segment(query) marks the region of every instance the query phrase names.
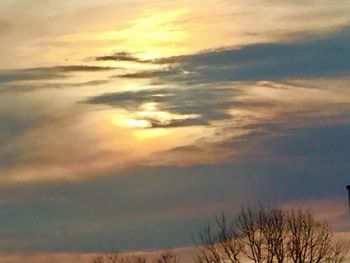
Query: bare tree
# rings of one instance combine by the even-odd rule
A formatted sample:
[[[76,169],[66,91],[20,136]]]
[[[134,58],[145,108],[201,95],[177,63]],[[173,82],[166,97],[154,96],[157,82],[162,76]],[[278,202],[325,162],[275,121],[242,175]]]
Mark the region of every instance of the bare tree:
[[[92,260],[92,263],[147,263],[147,261],[146,257],[139,256],[133,255],[123,255],[117,250],[119,249],[114,249],[110,251],[96,257]]]
[[[220,217],[216,219],[216,229],[214,232],[209,226],[200,233],[200,238],[202,245],[196,258],[198,263],[240,263],[243,258],[255,263],[286,263],[290,262],[295,263],[341,263],[344,259],[348,249],[347,243],[340,239],[336,239],[331,229],[326,223],[317,221],[308,213],[297,211],[286,212],[279,209],[260,207],[256,209],[246,208],[242,207],[236,218],[229,224],[223,212]]]
[[[288,248],[289,255],[293,263],[318,263],[322,262],[329,263],[339,263],[343,261],[347,252],[347,244],[343,241],[339,239],[335,239],[334,235],[327,223],[323,222],[318,222],[312,217],[310,213],[305,213],[292,211],[288,217],[288,227],[289,231]]]
[[[266,262],[269,263],[275,262],[279,263],[283,263],[286,256],[287,245],[286,245],[285,241],[287,238],[286,215],[279,209],[271,209],[271,208],[267,210],[263,210],[262,216],[263,220],[261,226],[265,242],[265,250],[268,250],[267,255]]]
[[[262,226],[263,222],[262,214],[265,212],[261,211],[260,213],[254,210],[242,207],[239,215],[237,216],[235,224],[236,231],[238,232],[240,237],[240,241],[243,245],[243,252],[246,257],[251,260],[257,263],[262,263],[263,259],[263,249],[264,243],[263,245],[264,239]]]
[[[227,262],[234,263],[239,263],[242,250],[241,244],[238,240],[237,234],[232,227],[228,225],[226,217],[224,213],[222,213],[221,216],[216,218],[216,222],[217,230],[214,234],[210,226],[207,226],[200,234],[200,240],[202,244],[203,244],[195,258],[197,262],[206,263],[223,263]]]
[[[111,263],[124,263],[124,261],[120,256],[119,250],[116,248],[104,254],[103,258],[104,258],[106,262]]]
[[[156,258],[156,263],[179,263],[180,259],[179,259],[178,255],[177,255],[171,250],[166,250],[165,252],[161,253],[157,259]]]
[[[98,257],[94,257],[91,262],[94,263],[103,263],[104,261],[103,256],[96,256]]]
[[[134,255],[124,255],[120,253],[118,249],[114,249],[109,252],[107,252],[92,259],[92,263],[146,263],[150,260],[144,256]],[[180,261],[179,257],[174,253],[170,250],[167,250],[162,253],[153,261],[151,262],[158,263],[179,263]]]

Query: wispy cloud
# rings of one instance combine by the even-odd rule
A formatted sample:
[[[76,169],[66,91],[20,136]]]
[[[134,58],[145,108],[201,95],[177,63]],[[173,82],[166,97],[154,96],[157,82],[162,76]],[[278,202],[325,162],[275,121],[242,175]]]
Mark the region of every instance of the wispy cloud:
[[[125,51],[121,52],[117,52],[111,55],[101,56],[100,56],[93,58],[97,61],[121,61],[128,62],[145,63],[151,63],[151,61],[149,60],[144,60],[139,58],[133,54]]]
[[[162,88],[145,90],[108,93],[92,97],[84,101],[86,103],[108,105],[118,108],[128,109],[132,111],[140,110],[145,103],[155,103],[160,111],[183,115],[183,116],[190,115],[194,117],[178,120],[174,120],[164,123],[156,119],[148,118],[153,127],[176,127],[196,125],[205,125],[210,123],[210,121],[229,118],[229,115],[226,111],[234,105],[238,107],[247,107],[262,106],[262,103],[235,101],[235,96],[241,92],[237,89],[228,87],[199,86],[183,89],[179,88],[167,89]]]
[[[91,87],[100,86],[111,82],[113,80],[109,79],[104,79],[106,80],[94,80],[82,82],[62,82],[52,83],[40,81],[35,83],[8,83],[1,85],[0,90],[0,92],[6,93],[23,92],[31,92],[40,90],[51,89],[75,88],[82,87]]]
[[[121,75],[120,77],[139,78],[155,78],[167,82],[174,82],[192,84],[215,82],[246,81],[269,80],[299,78],[306,78],[321,77],[347,73],[350,69],[348,61],[349,59],[350,49],[348,44],[350,41],[350,32],[348,28],[344,28],[343,30],[301,40],[294,42],[277,43],[257,44],[249,45],[238,48],[219,50],[213,50],[192,55],[170,57],[154,60],[153,63],[166,64],[170,66],[162,71],[144,71]]]
[[[4,83],[13,82],[32,80],[41,80],[60,79],[68,78],[70,73],[85,72],[90,72],[107,71],[114,70],[117,68],[111,67],[92,66],[84,65],[70,65],[66,66],[57,66],[51,67],[31,68],[26,69],[6,70],[0,70],[0,84]]]

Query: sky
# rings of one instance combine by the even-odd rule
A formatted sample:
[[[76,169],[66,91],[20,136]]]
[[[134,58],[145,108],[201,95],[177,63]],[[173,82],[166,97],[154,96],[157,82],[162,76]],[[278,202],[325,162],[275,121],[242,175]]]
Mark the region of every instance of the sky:
[[[350,18],[350,0],[207,0],[174,0],[170,1],[150,0],[1,0],[0,8],[0,253],[97,253],[116,245],[123,251],[129,251],[191,246],[200,229],[223,210],[233,216],[242,205],[262,204],[287,209],[298,207],[313,211],[317,217],[328,220],[336,232],[350,233],[350,224],[345,186],[350,183]]]

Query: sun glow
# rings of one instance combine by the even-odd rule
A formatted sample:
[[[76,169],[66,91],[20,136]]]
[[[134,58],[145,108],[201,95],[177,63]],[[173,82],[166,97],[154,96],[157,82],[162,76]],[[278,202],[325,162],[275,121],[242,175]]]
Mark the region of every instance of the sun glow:
[[[153,59],[165,56],[175,55],[178,52],[176,43],[182,42],[183,40],[187,38],[187,34],[183,28],[175,22],[189,12],[191,10],[185,9],[178,9],[176,10],[168,10],[159,12],[159,10],[147,10],[143,16],[130,21],[131,26],[121,31],[115,32],[115,37],[124,40],[130,50],[131,49],[137,52],[141,52],[142,59]],[[110,32],[102,36],[104,37],[113,37],[114,33]]]
[[[173,133],[170,129],[162,128],[154,128],[152,129],[146,129],[138,130],[133,133],[134,137],[138,138],[139,139],[150,139],[167,136],[171,135]]]
[[[147,128],[151,126],[151,124],[146,120],[129,118],[125,118],[117,116],[113,116],[111,122],[112,120],[112,124],[113,124],[116,126],[124,128]]]

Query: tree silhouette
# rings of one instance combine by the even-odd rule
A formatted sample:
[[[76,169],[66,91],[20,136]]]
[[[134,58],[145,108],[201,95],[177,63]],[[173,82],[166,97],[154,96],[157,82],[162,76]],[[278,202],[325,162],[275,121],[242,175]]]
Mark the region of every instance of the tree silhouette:
[[[310,213],[299,211],[284,211],[280,209],[267,208],[261,207],[254,209],[242,207],[238,215],[230,223],[223,212],[216,220],[215,229],[208,225],[200,234],[200,240],[202,244],[196,257],[197,263],[239,263],[247,260],[256,263],[339,263],[343,261],[348,250],[348,244],[343,240],[336,237],[327,223],[315,220]]]
[[[107,252],[92,259],[91,263],[148,263],[150,260],[144,256],[134,255],[124,255],[120,253],[118,249],[114,249],[114,250]],[[166,250],[157,257],[156,259],[152,260],[152,263],[179,263],[179,257],[174,253],[170,250]]]

